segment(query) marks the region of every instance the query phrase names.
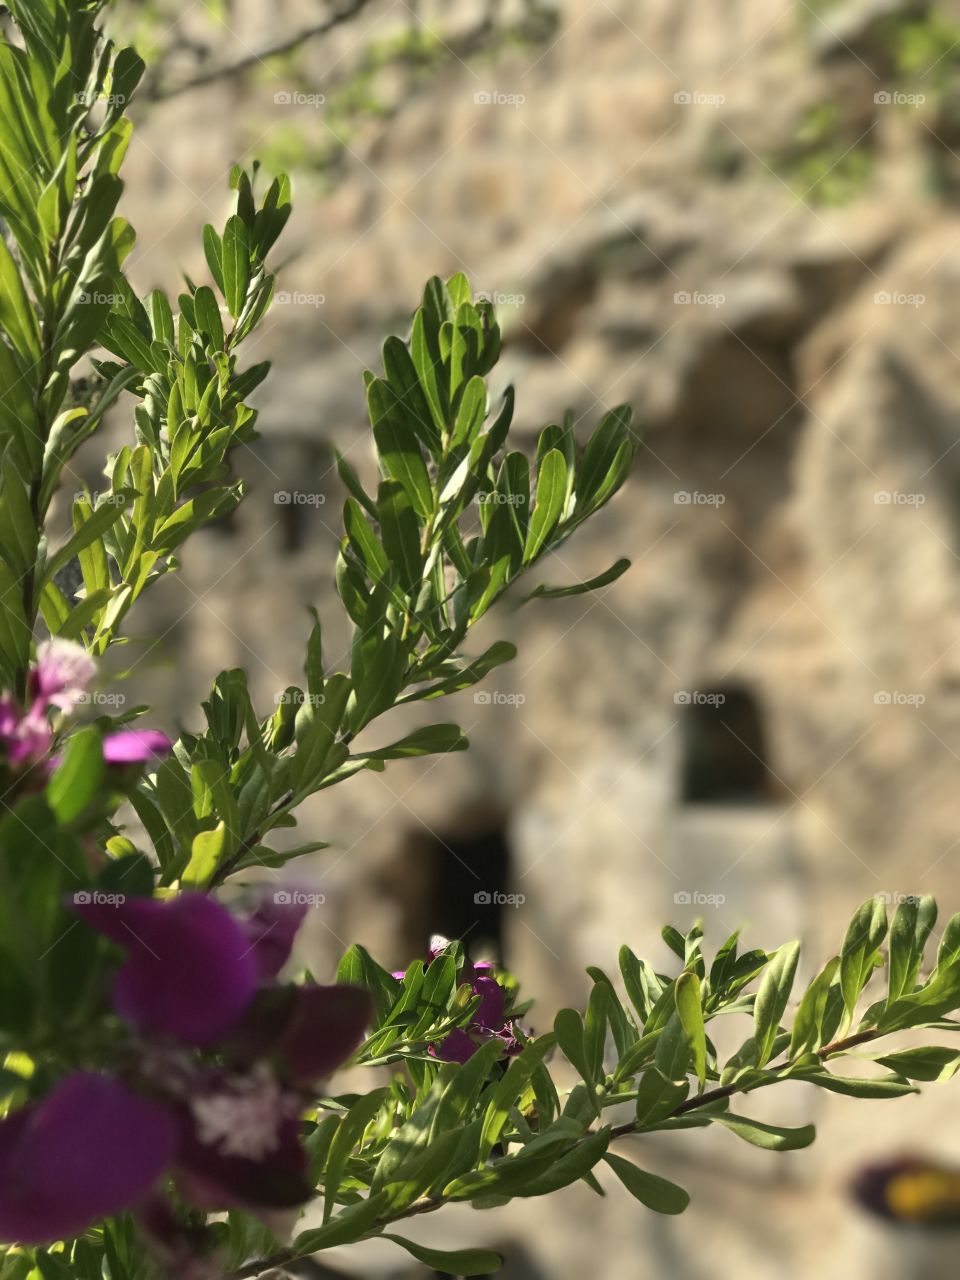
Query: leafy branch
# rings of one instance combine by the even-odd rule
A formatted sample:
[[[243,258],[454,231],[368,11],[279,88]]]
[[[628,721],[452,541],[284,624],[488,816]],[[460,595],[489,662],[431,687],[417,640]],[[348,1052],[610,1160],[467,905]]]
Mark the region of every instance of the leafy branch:
[[[681,1213],[690,1199],[684,1189],[608,1150],[615,1140],[718,1124],[748,1143],[773,1152],[797,1150],[814,1141],[815,1127],[768,1124],[729,1110],[730,1099],[791,1079],[854,1097],[895,1098],[916,1091],[917,1083],[949,1079],[960,1067],[960,1048],[932,1045],[896,1050],[872,1049],[876,1041],[908,1029],[960,1030],[952,1014],[960,1004],[960,915],[946,923],[930,973],[921,979],[924,951],[937,917],[932,898],[902,901],[889,926],[884,901],[872,898],[855,912],[840,950],[801,993],[791,1021],[786,1021],[800,953],[795,943],[771,952],[739,951],[736,933],[724,942],[707,967],[699,925],[683,935],[669,926],[663,936],[684,967],[668,978],[625,947],[620,952],[619,989],[600,969],[589,969],[594,985],[584,1014],[562,1009],[551,1032],[529,1041],[504,1071],[494,1045],[483,1045],[464,1067],[433,1063],[423,1050],[455,1019],[465,1022],[471,1011],[457,982],[458,948],[430,984],[428,1009],[410,1039],[404,1011],[423,1007],[427,971],[416,965],[398,982],[359,947],[350,948],[341,965],[341,980],[360,975],[378,996],[378,1017],[358,1062],[402,1064],[417,1085],[411,1093],[395,1076],[393,1085],[363,1097],[318,1125],[325,1149],[332,1153],[338,1134],[351,1141],[350,1181],[344,1183],[337,1162],[328,1158],[322,1187],[326,1207],[324,1224],[301,1233],[289,1248],[234,1270],[230,1280],[244,1280],[336,1244],[383,1235],[395,1224],[462,1200],[487,1208],[517,1197],[543,1196],[580,1179],[599,1191],[593,1170],[603,1161],[642,1204],[656,1212]],[[720,1062],[706,1030],[712,1019],[733,1014],[752,1020],[750,1034],[725,1063]],[[478,1250],[446,1259],[434,1252],[430,1259],[440,1270],[476,1266],[459,1274],[483,1274],[491,1268],[490,1252]],[[827,1064],[869,1047],[867,1060],[884,1070],[856,1077],[832,1072]],[[561,1099],[547,1065],[558,1050],[581,1081]],[[633,1116],[617,1123],[602,1123],[605,1110],[630,1106]]]
[[[501,640],[472,660],[461,653],[468,632],[517,582],[613,496],[627,477],[636,447],[626,407],[606,414],[579,458],[571,420],[544,428],[538,442],[534,474],[525,454],[505,448],[515,400],[509,387],[494,409],[486,380],[500,355],[500,332],[490,303],[473,299],[464,277],[429,281],[407,338],[389,337],[383,347],[383,375],[365,374],[368,409],[382,474],[375,493],[369,493],[345,457],[336,460],[347,494],[336,578],[339,597],[353,625],[349,671],[329,672],[324,665],[321,622],[314,625],[307,647],[306,688],[288,687],[270,719],[257,718],[241,671],[223,672],[205,709],[208,729],[200,735],[184,735],[176,751],[140,789],[134,802],[155,846],[165,884],[179,879],[194,887],[213,887],[253,864],[276,866],[305,850],[277,852],[261,843],[272,829],[294,823],[294,810],[306,797],[364,770],[382,770],[390,760],[461,750],[467,741],[455,724],[426,725],[391,743],[354,750],[355,739],[393,708],[471,688],[516,651]],[[630,565],[623,559],[588,582],[560,588],[537,587],[526,598],[575,594],[605,587]]]

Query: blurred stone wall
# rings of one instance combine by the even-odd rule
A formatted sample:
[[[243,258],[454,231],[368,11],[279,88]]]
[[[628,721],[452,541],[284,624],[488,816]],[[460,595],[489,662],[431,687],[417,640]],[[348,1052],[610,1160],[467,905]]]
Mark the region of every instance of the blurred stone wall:
[[[495,384],[517,383],[520,442],[571,406],[583,436],[609,406],[628,400],[645,426],[645,444],[626,491],[547,567],[553,582],[588,576],[628,553],[633,570],[596,597],[533,604],[486,621],[476,649],[499,634],[517,642],[521,657],[488,681],[489,702],[463,694],[441,709],[470,731],[470,754],[402,765],[323,794],[303,815],[304,836],[336,841],[310,871],[329,898],[310,929],[325,956],[358,939],[397,964],[422,943],[445,892],[469,918],[472,894],[503,888],[526,899],[497,917],[478,909],[471,937],[497,940],[526,988],[543,996],[533,1020],[547,1026],[557,1004],[584,998],[586,962],[614,970],[620,941],[664,961],[658,926],[701,916],[714,943],[741,922],[758,946],[802,936],[812,965],[827,955],[855,904],[871,893],[937,892],[946,911],[958,908],[956,796],[960,742],[960,435],[960,220],[951,196],[954,135],[917,72],[913,103],[900,101],[878,27],[893,3],[795,5],[787,0],[564,0],[556,29],[538,44],[448,62],[388,120],[362,128],[341,153],[333,186],[301,173],[276,308],[248,357],[276,362],[261,402],[263,439],[236,462],[252,493],[229,527],[199,536],[141,620],[167,636],[136,668],[136,682],[177,725],[225,665],[245,665],[262,706],[300,673],[311,602],[324,616],[331,664],[347,640],[331,583],[342,495],[331,464],[331,443],[372,474],[360,376],[391,326],[403,327],[427,276],[461,270],[499,302],[508,342]],[[951,1156],[960,1145],[950,1086],[893,1105],[798,1094],[750,1101],[754,1114],[818,1119],[823,1137],[811,1151],[780,1158],[732,1148],[729,1133],[646,1143],[645,1159],[694,1191],[694,1205],[681,1223],[646,1216],[616,1190],[602,1203],[581,1186],[543,1207],[511,1206],[486,1220],[468,1213],[434,1229],[524,1242],[527,1260],[508,1275],[691,1280],[722,1270],[746,1277],[862,1276],[900,1256],[846,1205],[844,1182],[859,1159],[917,1145]],[[380,3],[303,54],[295,77],[286,65],[170,98],[145,111],[130,152],[126,212],[141,235],[131,272],[138,285],[176,290],[176,271],[203,272],[199,228],[225,215],[224,171],[294,125],[307,140],[328,141],[323,107],[303,101],[337,79],[363,42],[392,35],[412,19],[406,6]],[[869,153],[870,177],[839,208],[818,203],[775,162],[820,101],[839,103],[850,145]],[[235,2],[217,52],[227,62],[316,14],[312,5]],[[419,7],[449,35],[477,20],[477,4]],[[897,1274],[935,1278],[954,1271],[904,1258]],[[373,1249],[363,1274],[400,1274]]]

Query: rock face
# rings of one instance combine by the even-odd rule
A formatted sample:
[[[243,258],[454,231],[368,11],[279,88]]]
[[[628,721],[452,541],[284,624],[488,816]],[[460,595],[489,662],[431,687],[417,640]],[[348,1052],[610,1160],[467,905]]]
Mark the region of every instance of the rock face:
[[[308,626],[300,602],[316,602],[328,625],[331,663],[346,640],[331,587],[341,496],[331,470],[331,441],[370,473],[360,374],[385,334],[412,310],[425,277],[460,270],[501,302],[508,342],[497,378],[517,382],[521,440],[571,406],[584,433],[608,406],[629,400],[645,425],[646,444],[625,493],[552,567],[563,582],[630,554],[634,569],[594,599],[532,604],[487,628],[519,643],[519,661],[497,674],[489,703],[465,694],[443,714],[470,730],[472,753],[427,765],[406,764],[327,793],[303,817],[305,833],[339,843],[311,872],[327,886],[328,907],[313,932],[326,955],[353,938],[402,963],[442,919],[465,920],[500,946],[549,1023],[559,1002],[582,999],[586,962],[614,969],[619,941],[661,959],[659,924],[702,916],[713,943],[742,921],[758,946],[801,935],[822,961],[857,902],[872,893],[938,892],[946,910],[957,908],[956,778],[960,751],[959,313],[960,219],[922,187],[920,142],[938,123],[929,108],[885,104],[892,71],[874,33],[892,4],[795,6],[785,0],[567,1],[551,34],[537,46],[447,65],[385,125],[370,126],[343,151],[332,193],[302,176],[277,306],[255,356],[276,361],[263,404],[263,440],[237,463],[254,492],[228,530],[206,533],[188,554],[182,580],[157,589],[152,622],[178,650],[178,673],[144,670],[139,683],[175,716],[187,714],[221,666],[244,664],[262,704],[298,675]],[[948,1088],[892,1107],[797,1095],[783,1104],[798,1119],[817,1114],[823,1145],[790,1158],[729,1151],[730,1136],[649,1145],[643,1157],[696,1193],[687,1222],[654,1221],[617,1193],[589,1205],[582,1186],[546,1206],[465,1218],[471,1238],[524,1239],[527,1259],[514,1273],[560,1280],[701,1276],[716,1266],[745,1277],[869,1275],[881,1247],[845,1203],[844,1178],[860,1158],[919,1143],[934,1150],[958,1136]],[[309,144],[329,140],[323,109],[273,101],[293,86],[323,93],[359,38],[393,34],[398,18],[385,4],[307,55],[303,82],[270,67],[242,85],[218,84],[153,107],[132,147],[126,212],[141,234],[137,283],[174,288],[173,263],[200,272],[199,227],[224,206],[220,178],[235,155],[268,146],[294,122]],[[807,110],[825,97],[840,103],[850,145],[870,149],[871,176],[842,208],[820,205],[778,165]],[[263,6],[237,0],[231,24],[247,47],[264,38]],[[500,889],[525,897],[522,905],[472,917],[471,895]],[[950,1264],[920,1260],[898,1274],[937,1280]],[[476,21],[469,3],[446,11],[452,24]],[[364,1274],[399,1275],[374,1258]]]

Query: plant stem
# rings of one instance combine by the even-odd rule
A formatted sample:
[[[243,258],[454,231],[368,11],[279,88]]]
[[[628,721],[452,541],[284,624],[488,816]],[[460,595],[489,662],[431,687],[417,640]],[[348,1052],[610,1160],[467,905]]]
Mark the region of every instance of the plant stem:
[[[269,1258],[251,1263],[229,1275],[226,1280],[255,1280],[269,1270],[287,1265],[305,1256],[290,1248]],[[682,1102],[670,1112],[666,1119],[676,1118],[745,1091],[736,1083],[712,1089]],[[433,1212],[449,1202],[441,1196],[418,1200],[402,1211],[374,1224],[365,1234],[381,1230],[399,1221]],[[868,1043],[885,1034],[874,1029],[861,1032],[833,1042],[817,1050],[817,1056],[822,1060],[847,1052],[861,1044]],[[637,1134],[639,1129],[635,1120],[611,1128],[611,1140]],[[789,1060],[774,1069],[782,1070],[791,1065]],[[584,1137],[590,1136],[597,1131],[591,1130]]]

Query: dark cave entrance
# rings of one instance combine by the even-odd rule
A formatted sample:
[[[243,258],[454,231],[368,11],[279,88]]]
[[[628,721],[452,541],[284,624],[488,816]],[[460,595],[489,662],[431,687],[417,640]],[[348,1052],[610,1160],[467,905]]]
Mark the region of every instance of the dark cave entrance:
[[[471,955],[483,954],[500,960],[504,959],[506,898],[511,893],[512,860],[505,814],[488,815],[444,832],[420,831],[410,837],[408,856],[415,865],[421,891],[409,926],[416,954],[426,954],[430,936],[435,933],[462,940]]]
[[[681,781],[681,800],[688,804],[755,804],[770,800],[774,796],[763,713],[759,700],[745,685],[710,686],[682,695],[683,759]]]

